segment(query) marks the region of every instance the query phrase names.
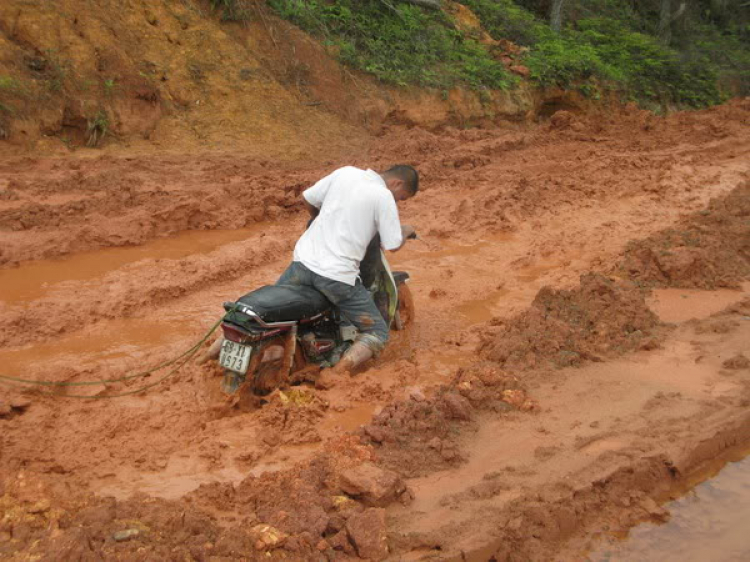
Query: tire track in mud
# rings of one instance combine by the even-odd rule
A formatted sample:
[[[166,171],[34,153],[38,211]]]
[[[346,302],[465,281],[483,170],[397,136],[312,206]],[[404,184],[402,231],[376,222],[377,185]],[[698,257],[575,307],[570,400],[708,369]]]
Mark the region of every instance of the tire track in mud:
[[[673,168],[668,177],[648,169],[649,156],[627,161],[647,171],[619,183],[594,186],[568,181],[570,170],[582,165],[576,155],[544,164],[561,175],[559,183],[513,183],[508,180],[542,151],[540,147],[627,143],[612,133],[585,133],[580,129],[545,131],[527,144],[539,153],[516,150],[494,170],[492,160],[463,163],[450,172],[430,159],[424,167],[433,184],[405,210],[404,217],[424,232],[426,226],[432,250],[414,247],[396,255],[398,264],[413,271],[419,321],[387,357],[361,376],[321,395],[314,412],[286,408],[273,398],[260,415],[256,411],[212,420],[201,384],[212,381],[211,368],[190,368],[171,383],[169,391],[109,404],[80,405],[31,396],[32,404],[12,408],[1,438],[0,480],[13,512],[32,518],[10,522],[9,533],[38,552],[64,552],[65,545],[92,545],[99,553],[126,555],[144,547],[156,556],[177,551],[192,555],[311,556],[317,552],[356,554],[359,517],[380,518],[357,493],[351,497],[338,488],[340,472],[366,459],[387,463],[389,438],[368,427],[363,430],[371,447],[341,435],[344,414],[368,402],[379,407],[382,421],[399,418],[391,414],[399,399],[408,406],[442,400],[436,408],[444,416],[433,423],[452,434],[409,446],[427,460],[408,485],[412,492],[389,507],[387,527],[375,525],[395,554],[434,554],[438,546],[443,557],[476,551],[481,560],[480,545],[498,551],[504,544],[536,556],[587,526],[588,515],[614,504],[612,517],[626,524],[630,508],[633,518],[655,510],[646,495],[666,480],[662,455],[685,472],[693,467],[689,448],[698,438],[710,443],[732,422],[747,391],[746,373],[739,370],[734,379],[716,373],[726,354],[747,336],[741,309],[682,329],[669,338],[671,348],[654,352],[656,365],[643,366],[637,385],[630,374],[634,369],[630,357],[566,371],[518,371],[524,375],[511,387],[465,377],[451,380],[455,369],[430,357],[450,350],[445,361],[473,361],[487,312],[478,320],[460,307],[494,298],[489,315],[507,318],[523,311],[543,284],[560,289],[575,287],[579,274],[611,265],[631,240],[677,223],[679,214],[705,206],[711,197],[729,191],[739,180],[747,166],[740,158],[746,138],[717,140],[708,123],[692,142],[690,169]],[[205,263],[183,259],[196,271],[188,290],[180,291],[181,278],[156,274],[163,264],[139,263],[116,273],[134,290],[140,277],[144,289],[163,281],[158,298],[146,297],[124,313],[159,319],[168,310],[170,315],[210,314],[207,303],[221,304],[221,294],[268,281],[286,263],[284,256],[269,256],[261,267],[216,286],[227,263],[237,256],[237,248],[221,248]],[[666,373],[682,358],[721,351],[694,373],[686,389],[675,391],[669,379],[653,379],[653,372]],[[141,499],[111,501],[72,492],[65,486],[88,482],[88,490],[116,492],[121,498],[141,488],[153,496],[176,494],[175,498],[194,485],[215,481],[178,500]],[[498,144],[497,133],[483,131],[452,131],[444,150],[465,150]],[[123,520],[143,520],[151,530],[133,543],[116,545],[109,538]],[[436,149],[434,133],[414,131],[403,144],[424,155]],[[534,416],[513,411],[514,391],[530,392],[542,410]],[[424,430],[419,419],[422,406],[402,418],[405,440]],[[124,366],[122,360],[64,376],[95,378]],[[680,127],[704,127],[702,114],[676,119],[676,131],[654,133],[676,138]],[[629,402],[612,370],[624,369],[636,398]],[[66,522],[45,511],[32,512],[40,500],[66,511]],[[573,471],[578,484],[571,489],[548,483],[563,478],[562,467]],[[621,490],[636,490],[630,507],[613,502]],[[268,544],[269,534],[257,525],[271,525],[283,540]],[[73,292],[56,291],[49,302],[63,304]],[[571,494],[579,498],[572,512],[560,513]],[[713,156],[698,149],[702,139],[715,143]],[[53,518],[61,530],[56,538],[45,533]],[[613,482],[611,495],[591,481]],[[657,192],[644,191],[642,185],[657,182]],[[623,170],[609,170],[604,178],[608,182]],[[308,430],[302,444],[297,439],[303,424]],[[158,353],[155,348],[139,358],[146,361]],[[726,433],[726,444],[744,433]],[[110,320],[98,322],[97,329],[107,330]],[[607,405],[620,407],[620,421]],[[542,540],[528,540],[529,529]],[[87,523],[83,532],[71,521]],[[293,235],[278,243],[292,245]],[[217,277],[203,277],[212,267]],[[354,425],[367,421],[369,410]]]

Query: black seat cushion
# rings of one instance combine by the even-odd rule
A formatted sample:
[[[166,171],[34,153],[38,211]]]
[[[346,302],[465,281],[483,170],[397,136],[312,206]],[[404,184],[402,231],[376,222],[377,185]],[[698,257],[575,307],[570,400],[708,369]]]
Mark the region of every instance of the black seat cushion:
[[[264,286],[241,297],[238,301],[250,308],[266,322],[282,322],[298,320],[311,317],[328,310],[332,305],[320,292],[311,287],[292,285],[275,285],[271,286]]]

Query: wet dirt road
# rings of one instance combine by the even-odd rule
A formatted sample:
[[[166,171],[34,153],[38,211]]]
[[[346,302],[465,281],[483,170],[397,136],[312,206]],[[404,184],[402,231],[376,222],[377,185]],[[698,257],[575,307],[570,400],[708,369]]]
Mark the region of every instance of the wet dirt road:
[[[147,394],[114,400],[90,400],[19,393],[16,387],[4,385],[0,467],[7,503],[22,512],[43,499],[74,515],[97,497],[164,499],[212,515],[222,528],[231,527],[237,504],[204,490],[229,483],[241,489],[248,477],[282,479],[319,455],[334,459],[368,455],[391,470],[402,446],[420,452],[401,468],[415,499],[388,507],[388,539],[393,556],[450,558],[464,553],[478,560],[504,553],[502,543],[533,556],[570,541],[571,554],[585,542],[596,510],[581,500],[574,515],[540,523],[525,511],[542,502],[553,515],[571,489],[586,497],[592,483],[627,470],[646,470],[650,476],[599,493],[612,511],[597,509],[612,528],[636,522],[653,490],[670,483],[652,458],[685,459],[684,471],[692,469],[694,447],[705,440],[719,449],[749,437],[742,407],[750,382],[748,370],[723,368],[724,363],[746,350],[750,335],[745,309],[749,288],[739,270],[711,290],[665,288],[647,296],[656,320],[646,319],[646,306],[627,331],[653,344],[603,346],[609,334],[594,334],[594,346],[574,353],[586,364],[562,368],[543,360],[543,345],[529,339],[523,356],[496,347],[516,337],[511,319],[526,313],[543,287],[575,291],[581,275],[596,270],[623,279],[635,274],[617,267],[632,241],[648,239],[707,209],[710,200],[735,193],[750,171],[749,106],[738,104],[663,120],[637,112],[579,122],[577,127],[431,132],[393,129],[352,162],[377,168],[405,158],[422,170],[424,191],[403,207],[401,219],[414,225],[424,239],[391,256],[394,268],[409,271],[419,318],[368,371],[327,391],[305,390],[315,395],[310,407],[288,407],[273,397],[261,409],[219,417],[211,410],[219,374],[213,366],[188,365],[166,383]],[[221,303],[274,280],[286,265],[305,220],[299,210],[299,192],[324,173],[352,159],[281,171],[226,155],[178,160],[114,160],[1,162],[8,197],[0,201],[0,362],[2,373],[48,381],[75,382],[114,378],[177,354],[196,342],[221,313]],[[394,443],[348,438],[400,400],[437,396],[453,383],[458,368],[471,369],[478,359],[498,366],[521,381],[523,392],[537,404],[529,414],[507,397],[461,421],[450,421],[451,433],[417,446],[406,433]],[[45,522],[6,522],[0,529],[3,552],[12,556],[52,547]],[[290,542],[300,558],[309,546],[346,554],[347,546],[334,547],[333,531],[323,529],[312,544]],[[695,258],[670,279],[703,279],[718,266],[703,267]],[[303,523],[285,521],[277,511],[259,519],[297,537]],[[121,384],[84,387],[89,396],[136,389],[141,380]],[[543,525],[539,540],[525,541],[527,527]],[[596,301],[603,287],[583,298]],[[658,328],[659,319],[678,327]],[[280,502],[269,488],[268,503]]]

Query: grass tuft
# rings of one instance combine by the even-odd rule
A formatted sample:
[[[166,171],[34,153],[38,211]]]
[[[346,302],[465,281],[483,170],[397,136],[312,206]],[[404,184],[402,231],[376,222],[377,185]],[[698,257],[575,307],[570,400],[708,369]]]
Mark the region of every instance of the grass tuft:
[[[87,127],[87,146],[91,148],[99,146],[109,132],[110,123],[107,114],[104,110],[100,110],[97,114],[88,120]]]
[[[250,11],[247,0],[210,0],[210,3],[213,10],[220,13],[220,19],[223,21],[229,21],[236,22],[247,21],[250,17]]]

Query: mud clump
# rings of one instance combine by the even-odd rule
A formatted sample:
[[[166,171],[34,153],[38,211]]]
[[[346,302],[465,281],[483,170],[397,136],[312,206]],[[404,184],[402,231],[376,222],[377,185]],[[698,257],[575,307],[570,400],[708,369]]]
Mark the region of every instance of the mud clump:
[[[660,322],[648,308],[642,293],[630,283],[616,281],[595,272],[582,275],[579,287],[573,290],[555,290],[545,286],[540,290],[529,309],[511,319],[495,319],[481,337],[480,356],[505,368],[522,369],[550,366],[561,367],[580,364],[587,360],[599,361],[603,355],[619,354],[641,347],[653,345],[654,330]]]
[[[573,113],[564,110],[557,111],[551,116],[549,125],[552,130],[558,129],[559,130],[564,130],[571,129],[575,131],[580,131],[585,127],[576,117]]]
[[[268,403],[264,405],[259,413],[259,421],[268,428],[263,439],[266,444],[271,447],[282,444],[298,445],[322,441],[317,428],[317,422],[324,416],[329,404],[315,394],[301,387],[296,387],[286,391],[277,391],[271,395]]]
[[[22,397],[15,397],[8,400],[0,399],[0,419],[5,418],[10,418],[24,413],[31,404],[29,399]]]
[[[459,370],[450,384],[439,388],[434,396],[428,398],[420,393],[412,393],[409,399],[390,403],[361,430],[362,442],[373,446],[379,463],[407,477],[413,477],[455,466],[463,462],[456,439],[462,432],[475,430],[477,415],[484,410],[499,413],[520,409],[528,411],[536,409],[536,404],[528,398],[518,379],[489,363],[479,362],[469,367]]]
[[[743,354],[739,353],[726,360],[722,364],[722,366],[727,369],[734,370],[746,369],[750,369],[750,359]]]
[[[381,560],[387,557],[388,553],[386,521],[385,516],[385,510],[381,508],[371,508],[360,514],[356,514],[348,519],[346,528],[348,533],[352,540],[360,557],[372,560]]]
[[[326,452],[288,470],[248,477],[237,485],[218,483],[204,485],[178,500],[137,497],[124,501],[85,495],[65,503],[45,500],[43,508],[19,498],[18,490],[8,490],[1,503],[5,513],[0,529],[13,539],[0,552],[9,555],[20,552],[36,555],[55,553],[66,559],[126,559],[130,556],[153,559],[234,559],[241,557],[248,560],[333,558],[346,554],[379,560],[388,554],[385,513],[383,508],[408,492],[400,476],[371,464],[369,448],[358,444],[355,437],[347,436]],[[228,512],[237,514],[227,520],[214,515]]]
[[[642,241],[632,242],[622,258],[619,270],[636,283],[654,287],[697,288],[705,289],[738,288],[741,281],[750,275],[750,182],[746,182],[724,197],[712,200],[707,209],[691,215],[674,227],[660,232]]]
[[[406,491],[406,486],[398,475],[391,471],[384,470],[371,463],[365,462],[358,466],[343,472],[340,476],[340,485],[342,490],[350,496],[358,499],[368,505],[376,507],[386,506],[393,502]]]

